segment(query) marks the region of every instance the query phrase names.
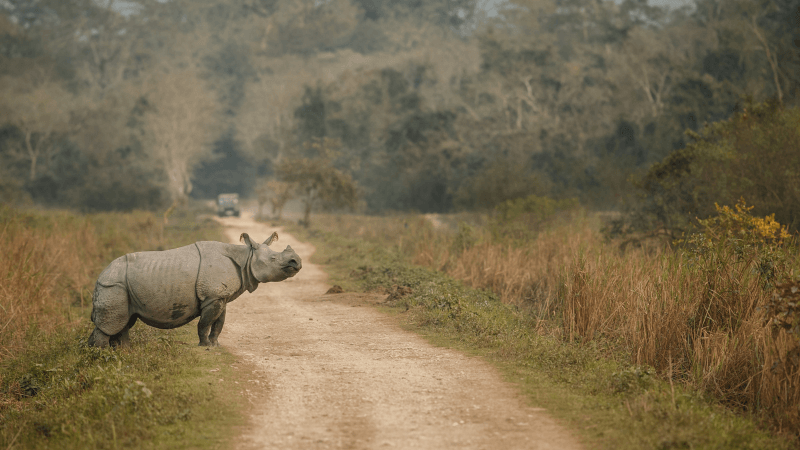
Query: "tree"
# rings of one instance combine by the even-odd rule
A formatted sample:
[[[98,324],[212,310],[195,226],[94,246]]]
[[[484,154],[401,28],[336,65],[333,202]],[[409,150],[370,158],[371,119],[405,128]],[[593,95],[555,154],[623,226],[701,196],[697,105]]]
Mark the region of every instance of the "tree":
[[[116,1],[112,0],[102,2],[98,2],[84,14],[78,15],[77,19],[62,19],[64,29],[73,36],[74,41],[69,42],[71,48],[63,49],[77,54],[76,63],[77,75],[87,86],[89,95],[100,98],[110,92],[116,92],[131,74],[142,69],[151,58],[145,40],[153,34],[147,32],[147,23],[139,13],[126,18],[114,9]],[[55,43],[55,49],[66,45],[59,43]]]
[[[454,202],[458,206],[466,209],[477,210],[488,210],[505,201],[526,197],[542,191],[541,183],[530,172],[529,168],[512,159],[499,159],[489,164],[481,171],[475,174],[456,191]]]
[[[70,106],[74,106],[75,100],[72,95],[58,84],[52,81],[32,82],[28,79],[5,77],[0,80],[0,115],[0,122],[6,122],[16,127],[21,135],[21,141],[14,146],[12,151],[17,158],[27,160],[29,168],[28,179],[33,182],[41,170],[41,165],[46,164],[53,155],[57,136],[67,134],[71,129],[71,111]]]
[[[326,138],[312,141],[309,145],[309,149],[318,153],[316,158],[287,158],[281,161],[276,168],[280,180],[291,184],[300,197],[304,205],[304,212],[303,225],[307,227],[310,225],[310,215],[314,207],[321,207],[325,209],[342,208],[354,208],[358,200],[358,188],[351,175],[343,172],[333,166],[332,161],[335,149],[339,144],[337,140]]]
[[[220,119],[217,112],[218,106],[195,71],[188,69],[152,73],[146,96],[148,107],[143,118],[143,141],[151,156],[163,167],[168,179],[168,189],[173,201],[179,203],[185,201],[192,190],[192,172],[203,161],[211,157],[212,151],[211,144],[219,129]]]
[[[753,98],[757,101],[762,101],[769,97],[776,97],[780,103],[796,99],[800,83],[798,72],[800,65],[800,54],[797,50],[797,30],[800,23],[797,0],[744,0],[733,2],[727,2],[720,0],[698,0],[692,18],[709,30],[714,37],[707,46],[710,51],[727,51],[736,58],[736,71],[741,73],[735,84],[745,95]]]
[[[429,0],[425,1],[409,0],[397,0],[389,2],[377,0],[353,0],[353,3],[362,9],[367,19],[376,20],[400,16],[421,17],[425,20],[445,28],[459,28],[470,22],[475,14],[478,0]]]
[[[293,138],[287,131],[293,128],[294,115],[292,113],[292,105],[296,99],[302,95],[302,83],[314,81],[308,73],[294,73],[294,71],[285,71],[275,72],[270,69],[270,73],[262,73],[258,82],[248,83],[245,87],[246,95],[238,111],[236,129],[238,138],[244,142],[246,151],[248,151],[253,159],[265,158],[274,164],[280,161],[287,146]]]
[[[277,220],[281,219],[283,209],[285,205],[294,195],[293,186],[289,183],[276,180],[267,180],[263,179],[259,181],[255,190],[257,196],[258,208],[258,217],[263,218],[263,206],[268,202],[271,204],[273,217]]]
[[[794,231],[800,229],[800,176],[796,169],[800,164],[800,158],[796,150],[800,144],[800,131],[797,127],[800,113],[797,109],[784,107],[775,99],[766,103],[748,106],[729,119],[708,125],[699,133],[689,132],[692,142],[684,148],[674,151],[662,161],[656,164],[636,183],[641,195],[641,200],[626,219],[617,225],[619,232],[628,227],[630,231],[657,230],[668,234],[674,239],[697,224],[697,218],[704,219],[715,214],[715,204],[732,205],[742,198],[756,207],[754,214],[761,215],[775,214],[776,219]]]
[[[258,204],[258,209],[257,213],[256,218],[259,219],[263,218],[263,205],[269,201],[269,195],[270,193],[267,184],[267,180],[262,179],[257,182],[256,189],[255,187],[254,191],[256,195],[256,199]]]
[[[271,194],[269,200],[272,207],[272,214],[277,220],[281,219],[283,209],[285,205],[295,194],[292,185],[288,183],[275,180],[271,180],[267,184]]]

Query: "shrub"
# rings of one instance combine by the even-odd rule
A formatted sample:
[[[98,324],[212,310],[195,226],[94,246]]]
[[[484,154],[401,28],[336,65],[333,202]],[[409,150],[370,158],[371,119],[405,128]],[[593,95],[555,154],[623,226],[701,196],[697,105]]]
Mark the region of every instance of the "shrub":
[[[757,272],[761,277],[765,288],[771,287],[779,276],[786,276],[787,266],[792,256],[788,252],[787,244],[791,238],[787,228],[775,220],[775,213],[761,218],[750,215],[755,206],[748,206],[742,197],[733,208],[714,204],[718,215],[698,220],[700,231],[691,235],[686,241],[689,250],[697,258],[711,258],[722,255],[724,259],[730,257],[738,263],[753,264]]]
[[[800,146],[800,110],[784,107],[774,101],[745,107],[728,119],[708,125],[699,133],[686,131],[693,141],[684,148],[675,150],[662,161],[653,165],[642,178],[633,180],[639,196],[623,219],[614,221],[609,228],[610,234],[642,233],[660,232],[675,240],[683,233],[692,232],[697,224],[695,218],[705,219],[715,214],[714,202],[732,204],[744,196],[758,206],[752,212],[762,216],[774,213],[777,221],[787,225],[789,230],[797,231],[800,227],[800,155],[797,151]]]
[[[572,198],[556,200],[551,198],[534,195],[505,201],[495,207],[494,214],[489,226],[492,234],[495,239],[507,238],[512,239],[527,239],[535,236],[542,229],[543,225],[555,217],[558,213],[577,209],[579,205],[578,199]]]

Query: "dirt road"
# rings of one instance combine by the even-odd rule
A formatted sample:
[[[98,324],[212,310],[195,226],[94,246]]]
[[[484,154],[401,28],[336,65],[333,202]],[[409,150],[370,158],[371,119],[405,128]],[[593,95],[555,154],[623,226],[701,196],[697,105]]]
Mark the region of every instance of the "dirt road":
[[[253,404],[250,423],[233,447],[244,449],[371,449],[375,448],[470,449],[580,449],[578,441],[539,408],[527,406],[513,386],[505,382],[494,368],[478,359],[447,349],[434,347],[415,334],[402,330],[390,318],[363,304],[375,298],[359,294],[323,295],[328,288],[326,274],[309,260],[314,248],[277,229],[281,239],[271,247],[281,251],[288,243],[303,259],[303,268],[297,276],[284,282],[261,285],[256,292],[244,295],[229,305],[220,343],[247,362],[253,373],[245,388]],[[245,232],[262,242],[273,230],[249,219],[223,219],[229,241],[238,243],[240,233]]]

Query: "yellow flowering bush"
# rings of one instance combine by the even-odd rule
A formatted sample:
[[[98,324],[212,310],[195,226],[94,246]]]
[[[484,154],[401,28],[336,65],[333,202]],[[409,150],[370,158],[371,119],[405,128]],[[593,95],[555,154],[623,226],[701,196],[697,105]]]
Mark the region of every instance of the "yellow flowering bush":
[[[775,213],[762,218],[752,216],[750,212],[755,207],[746,205],[744,198],[740,198],[736,205],[732,208],[714,203],[717,215],[704,220],[698,220],[706,237],[712,238],[719,241],[738,240],[744,244],[758,246],[782,245],[790,236],[787,227],[782,225],[775,220]]]
[[[740,263],[753,264],[753,268],[761,277],[765,288],[773,287],[780,273],[786,273],[788,263],[787,244],[792,238],[787,227],[776,221],[774,214],[758,217],[751,215],[754,206],[748,206],[744,199],[740,198],[733,208],[726,205],[722,206],[715,203],[716,215],[705,219],[698,219],[700,231],[690,236],[684,243],[688,244],[689,250],[698,258],[718,264]]]
[[[753,356],[750,361],[760,361],[761,371],[746,381],[756,383],[755,400],[781,423],[800,423],[800,413],[796,407],[800,402],[800,281],[798,277],[798,251],[795,238],[772,214],[761,217],[752,215],[753,206],[748,206],[743,198],[732,207],[715,204],[716,214],[706,219],[698,220],[699,230],[687,239],[684,246],[691,265],[700,276],[701,284],[698,321],[705,333],[722,328],[733,330],[753,317],[765,327],[765,332],[750,330],[754,340],[761,339],[759,354]],[[787,411],[786,405],[794,405]]]
[[[743,196],[756,205],[752,214],[758,215],[762,225],[778,222],[787,225],[792,232],[800,230],[800,197],[796,188],[800,183],[800,151],[800,108],[784,107],[776,101],[760,104],[750,104],[729,119],[711,124],[696,132],[686,132],[691,141],[683,148],[673,151],[663,160],[653,165],[642,177],[633,179],[641,197],[624,219],[627,226],[637,231],[663,230],[673,238],[691,231],[697,223],[693,218],[706,218],[723,214],[720,207],[714,208],[714,201],[731,204]],[[734,207],[725,211],[730,219],[741,218],[753,207],[741,211]],[[751,217],[742,224],[752,232],[754,223]],[[762,216],[774,213],[770,222]]]

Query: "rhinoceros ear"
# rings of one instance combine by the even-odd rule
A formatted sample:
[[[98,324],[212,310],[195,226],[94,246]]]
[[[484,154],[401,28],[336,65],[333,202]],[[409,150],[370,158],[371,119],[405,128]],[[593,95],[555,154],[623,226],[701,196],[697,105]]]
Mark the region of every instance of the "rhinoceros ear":
[[[277,232],[273,232],[273,233],[268,239],[263,242],[263,244],[268,246],[273,242],[278,240],[278,236]]]
[[[247,244],[250,248],[255,249],[258,247],[258,244],[252,241],[247,233],[242,233],[240,237],[240,242],[243,242]]]

